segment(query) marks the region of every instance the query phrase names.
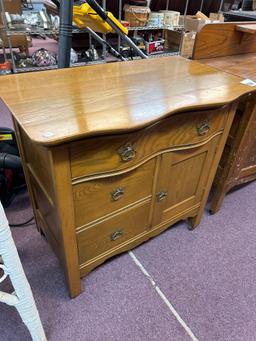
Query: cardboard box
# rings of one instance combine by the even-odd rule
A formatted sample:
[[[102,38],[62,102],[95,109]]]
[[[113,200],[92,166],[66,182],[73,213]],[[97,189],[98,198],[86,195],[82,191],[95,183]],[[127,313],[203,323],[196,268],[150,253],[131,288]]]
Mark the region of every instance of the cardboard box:
[[[148,26],[163,26],[164,22],[164,13],[155,12],[151,12],[149,15],[149,19],[147,25]]]
[[[186,31],[192,31],[196,32],[200,31],[203,26],[207,24],[212,22],[209,18],[209,20],[198,19],[197,17],[193,16],[186,16],[184,19],[184,26]]]
[[[193,54],[194,45],[195,43],[196,33],[194,32],[187,32],[183,34],[181,46],[180,53],[181,56],[187,58],[191,58]]]
[[[163,18],[164,24],[164,25],[173,26],[178,26],[179,24],[180,12],[174,11],[164,10],[159,11],[164,14],[164,20]]]
[[[213,21],[225,22],[224,21],[224,17],[223,13],[210,13],[209,18]]]
[[[164,32],[165,44],[165,48],[166,50],[170,50],[174,52],[179,52],[182,40],[182,32],[178,31],[165,30]]]
[[[5,11],[6,12],[8,12],[12,14],[22,14],[22,9],[21,0],[4,0],[3,3]]]
[[[174,52],[180,52],[180,55],[186,58],[190,58],[192,57],[196,34],[195,32],[186,32],[186,33],[178,31],[172,31],[166,30],[165,33],[165,48]]]
[[[164,44],[165,40],[163,39],[160,40],[151,42],[146,42],[146,51],[149,56],[149,54],[153,54],[162,53],[164,50]]]
[[[224,22],[224,18],[222,19],[220,15],[219,19],[215,19],[217,20],[213,19],[215,18],[206,20],[202,19],[199,19],[195,16],[189,16],[183,17],[185,16],[180,16],[179,24],[182,25],[184,25],[186,31],[188,31],[199,32],[204,25],[211,23],[217,23],[222,21],[223,20]]]

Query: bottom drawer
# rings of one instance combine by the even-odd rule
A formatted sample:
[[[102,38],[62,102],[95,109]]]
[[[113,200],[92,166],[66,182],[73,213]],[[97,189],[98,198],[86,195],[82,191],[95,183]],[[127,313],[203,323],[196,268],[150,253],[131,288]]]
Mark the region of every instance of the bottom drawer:
[[[151,202],[147,202],[135,207],[128,209],[121,213],[92,226],[84,230],[77,232],[77,237],[79,256],[79,261],[80,265],[114,248],[145,231],[149,226],[149,214]]]

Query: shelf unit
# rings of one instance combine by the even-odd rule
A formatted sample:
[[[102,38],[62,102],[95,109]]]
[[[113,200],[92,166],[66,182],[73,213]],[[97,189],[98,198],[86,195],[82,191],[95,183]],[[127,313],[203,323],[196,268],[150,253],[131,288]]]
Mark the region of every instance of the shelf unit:
[[[63,34],[58,30],[47,30],[39,28],[35,30],[34,29],[30,30],[14,30],[8,29],[6,22],[3,30],[8,40],[9,48],[13,65],[13,73],[25,72],[29,72],[33,71],[55,69],[60,66],[55,65],[51,66],[33,67],[27,67],[21,68],[17,67],[15,62],[11,40],[10,36],[17,35],[43,35],[54,36]],[[141,31],[162,30],[184,31],[184,27],[182,26],[160,25],[162,26],[152,26],[134,27],[130,27],[127,29],[131,32]],[[73,64],[69,63],[70,62],[66,63],[68,67],[72,67],[79,66],[96,64],[103,63],[107,63],[107,55],[106,46],[102,44],[102,54],[103,58],[99,60],[92,62],[81,62]],[[179,52],[166,51],[162,53],[149,55],[150,58],[158,58],[162,56],[173,55],[179,54]],[[73,28],[71,30],[72,34],[81,33],[85,33],[89,34],[89,41],[92,45],[92,38],[88,32],[84,29]],[[119,13],[118,19],[122,21],[122,0],[119,0],[118,14]],[[190,0],[186,0],[186,5],[184,11],[184,16],[186,16]],[[4,7],[3,0],[0,0],[0,6],[1,12],[4,12]],[[166,0],[166,10],[169,10],[170,0]],[[102,6],[106,11],[106,0],[102,0]],[[121,42],[120,37],[118,37],[118,50],[120,50]],[[201,0],[200,6],[199,10],[203,8],[204,0]],[[102,38],[106,39],[105,34]],[[138,59],[136,56],[132,59]],[[222,1],[221,7],[223,3],[223,0]],[[58,50],[61,51],[61,49]]]

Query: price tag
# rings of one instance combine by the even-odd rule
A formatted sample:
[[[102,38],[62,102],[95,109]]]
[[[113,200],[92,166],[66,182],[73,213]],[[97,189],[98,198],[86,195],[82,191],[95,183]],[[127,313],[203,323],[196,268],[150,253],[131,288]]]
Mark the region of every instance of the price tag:
[[[241,81],[241,83],[249,86],[254,87],[256,86],[256,82],[252,81],[254,80],[248,79],[244,79],[246,80]]]

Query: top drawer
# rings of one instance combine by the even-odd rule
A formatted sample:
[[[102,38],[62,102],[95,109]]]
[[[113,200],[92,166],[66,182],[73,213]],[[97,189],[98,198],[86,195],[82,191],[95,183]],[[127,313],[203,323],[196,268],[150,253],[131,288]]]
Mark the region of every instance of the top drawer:
[[[130,133],[92,138],[87,139],[82,142],[76,142],[72,143],[70,148],[71,168],[72,178],[87,176],[124,169],[132,166],[156,153],[168,148],[182,146],[199,143],[207,139],[224,128],[226,117],[226,107],[218,109],[206,111],[177,114],[148,127],[132,133]]]

